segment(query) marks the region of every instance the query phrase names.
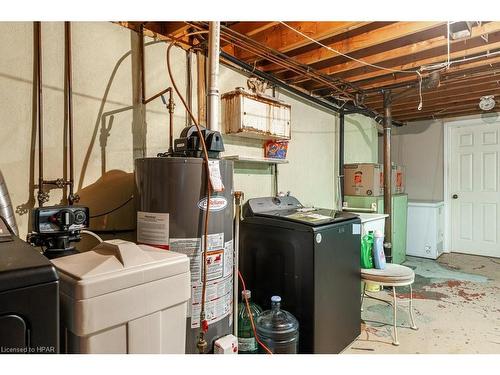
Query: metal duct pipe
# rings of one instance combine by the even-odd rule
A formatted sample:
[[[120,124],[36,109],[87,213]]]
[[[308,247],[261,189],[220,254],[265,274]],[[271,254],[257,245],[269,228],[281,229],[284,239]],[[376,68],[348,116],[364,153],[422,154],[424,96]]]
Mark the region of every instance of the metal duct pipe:
[[[220,21],[212,21],[209,23],[208,66],[209,71],[208,78],[208,129],[216,131],[220,131],[219,120],[219,102],[220,96],[218,88],[219,68],[220,44]]]
[[[8,224],[16,235],[19,235],[18,229],[12,205],[5,181],[0,170],[0,216],[3,217]]]
[[[391,91],[389,90],[383,93],[385,117],[384,126],[384,135],[383,133],[384,141],[383,143],[384,147],[384,156],[383,160],[384,168],[384,213],[389,215],[385,221],[385,238],[384,249],[388,262],[392,262],[392,189],[391,166],[391,141],[392,119],[392,98]]]

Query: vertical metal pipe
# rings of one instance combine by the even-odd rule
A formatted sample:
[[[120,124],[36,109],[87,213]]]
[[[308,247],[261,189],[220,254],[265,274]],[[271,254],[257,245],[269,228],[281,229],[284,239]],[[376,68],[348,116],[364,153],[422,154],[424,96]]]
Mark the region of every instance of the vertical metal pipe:
[[[200,125],[206,126],[206,105],[207,101],[206,94],[206,57],[201,50],[197,50],[197,92],[198,114],[198,120]]]
[[[278,169],[278,165],[279,164],[275,163],[271,165],[271,167],[273,170],[273,186],[274,196],[278,196],[279,192],[279,187],[278,182],[279,184]]]
[[[219,66],[220,42],[220,21],[211,21],[209,24],[209,42],[208,46],[209,50],[208,55],[209,62],[208,63],[209,72],[208,83],[208,128],[215,131],[220,131],[219,122],[219,92],[218,88]]]
[[[42,73],[41,32],[41,22],[39,21],[34,22],[34,38],[35,38],[37,73],[36,77],[37,93],[37,110],[38,132],[38,162],[39,166],[38,175],[38,190],[37,197],[39,206],[42,207],[44,202],[45,202],[43,190],[44,183],[43,166],[43,102],[42,98],[43,94],[42,89]]]
[[[7,223],[13,231],[15,235],[19,235],[17,224],[9,193],[7,187],[7,185],[0,169],[0,215]]]
[[[169,100],[168,104],[169,116],[169,147],[168,151],[170,154],[173,153],[173,142],[174,134],[173,136],[174,118],[174,111],[175,105],[173,99],[173,89],[169,87]]]
[[[344,195],[344,144],[345,120],[345,116],[344,111],[341,111],[339,115],[339,164],[338,169],[339,167],[338,175],[339,187],[338,185],[340,202],[338,202],[338,210],[342,209],[343,205]]]
[[[146,100],[145,89],[145,65],[144,44],[144,26],[145,25],[141,24],[139,34],[139,46],[138,50],[140,63],[140,70],[139,75],[140,73],[141,89],[141,98],[140,102],[142,103]]]
[[[233,248],[234,252],[233,279],[233,332],[234,336],[238,337],[238,301],[239,297],[238,292],[238,283],[239,261],[239,228],[241,216],[241,205],[244,199],[244,195],[242,191],[234,191],[235,205],[235,214],[234,237]]]
[[[384,125],[384,157],[383,161],[384,163],[384,213],[390,215],[386,218],[385,225],[385,239],[384,248],[388,262],[392,262],[392,188],[391,184],[392,180],[391,176],[392,172],[391,157],[391,141],[392,119],[392,100],[391,91],[388,90],[383,92],[385,118]]]
[[[68,202],[71,206],[75,201],[74,188],[74,157],[73,124],[73,113],[72,90],[72,64],[71,41],[71,22],[65,22],[65,38],[66,60],[66,71],[67,93],[68,136],[69,138],[69,173],[70,177],[69,184],[69,189]]]
[[[192,99],[193,95],[192,88],[192,51],[187,49],[186,54],[186,62],[187,66],[186,73],[186,97],[187,105],[190,111],[192,111]],[[190,119],[188,114],[186,111],[186,126],[189,126],[190,122]],[[190,41],[192,40],[191,36],[190,38],[189,37]]]

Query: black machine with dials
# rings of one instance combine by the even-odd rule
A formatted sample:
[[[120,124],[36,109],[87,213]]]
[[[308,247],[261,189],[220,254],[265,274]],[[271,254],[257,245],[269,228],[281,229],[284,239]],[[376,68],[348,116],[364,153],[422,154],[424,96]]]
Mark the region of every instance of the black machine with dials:
[[[50,259],[79,253],[71,243],[81,241],[80,233],[82,229],[88,228],[90,217],[88,208],[81,206],[49,206],[35,208],[32,214],[32,232],[28,234],[27,241],[34,246],[41,247],[44,249],[44,254]]]
[[[294,196],[250,198],[243,207],[243,219],[240,225],[240,243],[239,266],[248,287],[252,292],[252,299],[265,309],[270,308],[269,301],[274,294],[282,297],[284,308],[289,311],[298,319],[300,325],[299,353],[339,353],[359,336],[361,319],[360,310],[360,260],[361,222],[357,215],[347,212],[303,206]]]
[[[50,261],[35,248],[23,241],[15,235],[4,219],[0,216],[0,353],[11,354],[23,353],[46,354],[59,352],[59,287],[58,276]]]

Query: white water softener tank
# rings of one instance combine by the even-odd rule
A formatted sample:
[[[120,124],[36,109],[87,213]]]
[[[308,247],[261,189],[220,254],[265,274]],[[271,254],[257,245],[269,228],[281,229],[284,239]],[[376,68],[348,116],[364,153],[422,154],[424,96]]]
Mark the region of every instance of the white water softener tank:
[[[62,352],[67,353],[96,354],[138,354],[142,353],[155,354],[184,354],[185,332],[182,326],[186,319],[186,310],[189,297],[189,260],[185,255],[165,251],[152,247],[121,240],[109,240],[101,243],[92,250],[51,260],[59,273],[61,314]]]
[[[205,211],[207,206],[206,187],[206,171],[202,157],[167,157],[136,158],[135,165],[136,201],[137,215],[137,242],[146,244],[186,254],[190,259],[191,281],[191,299],[188,305],[188,316],[186,324],[186,353],[198,353],[197,344],[200,327],[200,306],[202,287],[202,240],[204,234]],[[211,163],[218,164],[221,179],[225,189],[221,192],[212,192],[210,200],[210,211],[208,232],[207,257],[206,317],[209,325],[205,338],[208,344],[207,352],[213,352],[213,345],[215,340],[232,332],[233,262],[233,162],[211,158]]]

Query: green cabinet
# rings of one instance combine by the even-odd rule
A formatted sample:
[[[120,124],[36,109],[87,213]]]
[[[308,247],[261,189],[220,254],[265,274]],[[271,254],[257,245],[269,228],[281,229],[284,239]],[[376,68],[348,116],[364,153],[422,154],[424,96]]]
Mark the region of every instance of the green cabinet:
[[[406,258],[407,219],[408,201],[407,194],[394,194],[392,200],[392,263],[400,264],[404,262]],[[345,196],[344,201],[348,207],[357,208],[371,208],[372,204],[376,202],[377,208],[377,213],[384,213],[383,197]]]

